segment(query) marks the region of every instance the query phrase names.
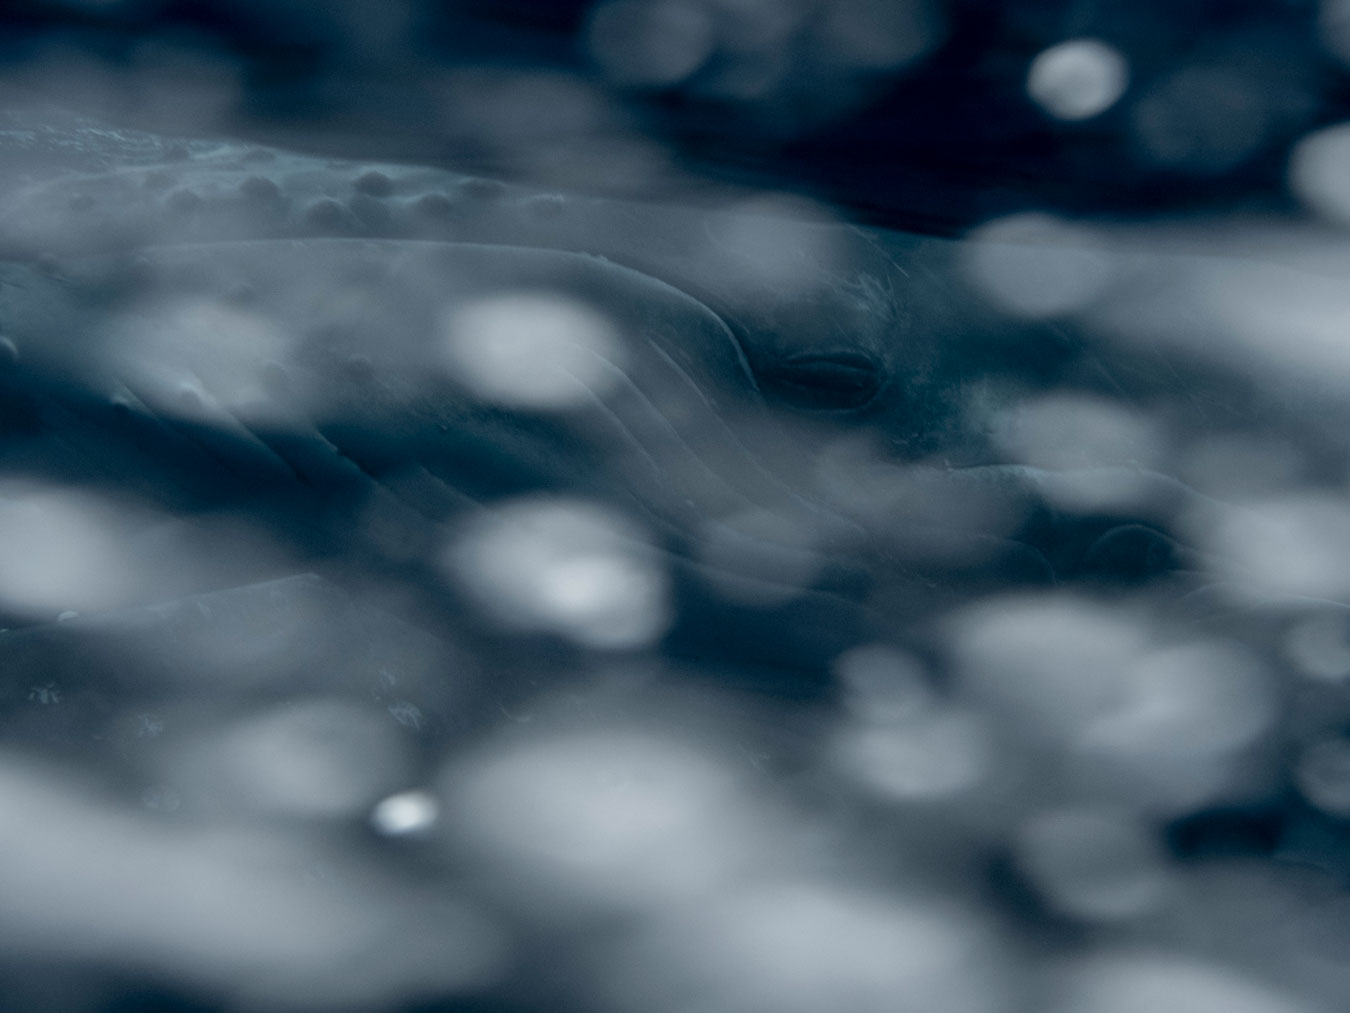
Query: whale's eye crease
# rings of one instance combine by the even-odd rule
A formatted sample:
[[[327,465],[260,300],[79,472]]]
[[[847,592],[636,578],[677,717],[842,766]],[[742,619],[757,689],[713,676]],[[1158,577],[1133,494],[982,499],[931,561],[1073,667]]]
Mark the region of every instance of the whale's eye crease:
[[[885,377],[882,365],[875,359],[858,351],[843,351],[802,353],[753,365],[755,376],[762,393],[772,400],[800,410],[838,412],[859,410],[871,403],[884,385]]]

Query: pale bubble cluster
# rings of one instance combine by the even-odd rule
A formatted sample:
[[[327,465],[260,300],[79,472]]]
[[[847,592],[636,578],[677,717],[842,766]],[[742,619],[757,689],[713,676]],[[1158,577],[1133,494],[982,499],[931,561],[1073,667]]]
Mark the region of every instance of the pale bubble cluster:
[[[28,3],[24,19],[61,13],[55,45],[0,44],[0,230],[0,664],[0,1009],[17,1013],[216,1008],[257,1013],[571,1009],[618,1013],[1337,1013],[1350,995],[1350,855],[1350,209],[1346,3],[1232,5],[1231,20],[1165,3],[989,6],[932,0],[595,0],[579,5],[228,1],[185,36],[158,30],[191,4]],[[62,96],[105,120],[17,106]],[[206,43],[236,13],[237,39]]]

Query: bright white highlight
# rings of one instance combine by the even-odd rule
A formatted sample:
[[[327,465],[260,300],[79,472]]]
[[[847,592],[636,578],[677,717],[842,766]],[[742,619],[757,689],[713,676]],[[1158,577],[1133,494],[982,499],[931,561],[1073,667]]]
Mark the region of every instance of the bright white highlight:
[[[379,802],[372,811],[370,821],[377,832],[387,836],[403,836],[425,832],[436,823],[439,812],[439,804],[435,797],[424,791],[409,791],[387,797]]]

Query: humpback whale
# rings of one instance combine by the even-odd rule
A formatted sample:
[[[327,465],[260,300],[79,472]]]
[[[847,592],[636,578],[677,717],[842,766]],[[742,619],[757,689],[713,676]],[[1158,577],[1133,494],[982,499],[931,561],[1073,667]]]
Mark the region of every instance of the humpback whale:
[[[99,966],[258,1009],[391,1007],[431,994],[539,1005],[538,989],[625,1009],[653,982],[661,1010],[714,996],[728,1008],[791,1008],[785,953],[812,990],[861,989],[863,1008],[1002,1010],[1027,980],[1026,939],[1050,951],[1162,918],[1184,861],[1258,837],[1272,820],[1283,737],[1321,737],[1298,790],[1336,811],[1338,741],[1316,701],[1336,700],[1345,625],[1334,566],[1294,567],[1261,584],[1263,559],[1304,544],[1256,511],[1232,510],[1175,476],[1126,405],[1156,396],[1186,424],[1211,407],[1175,373],[1162,383],[1109,365],[1053,315],[998,313],[961,283],[971,245],[856,228],[811,205],[741,195],[686,208],[540,192],[425,167],[331,161],[264,147],[95,133],[67,170],[6,182],[0,270],[0,717],[7,735],[0,790],[32,818],[0,834],[0,860],[19,916],[1,935],[23,959],[81,966],[100,995]],[[1184,967],[1181,987],[1255,1004],[1246,979]],[[1297,706],[1274,661],[1291,653],[1316,682]],[[1293,516],[1334,535],[1341,515],[1324,502]],[[1134,958],[1102,971],[1142,980],[1158,960]],[[1247,541],[1275,547],[1234,561],[1215,549]],[[1335,864],[1314,840],[1300,855]],[[12,973],[34,995],[39,973]]]

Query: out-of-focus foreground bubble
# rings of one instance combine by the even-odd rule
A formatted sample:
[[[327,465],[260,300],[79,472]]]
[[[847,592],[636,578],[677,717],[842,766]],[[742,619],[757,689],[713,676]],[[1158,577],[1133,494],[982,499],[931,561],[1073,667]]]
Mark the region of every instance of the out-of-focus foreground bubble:
[[[453,373],[473,391],[491,401],[517,408],[555,409],[586,404],[620,381],[624,365],[623,350],[611,325],[601,314],[566,296],[520,292],[513,292],[477,299],[453,308],[445,321],[447,362]]]
[[[1314,679],[1338,683],[1350,677],[1350,616],[1338,610],[1308,617],[1292,625],[1285,639],[1285,653],[1304,674]]]
[[[731,298],[759,302],[769,294],[785,291],[809,292],[826,285],[842,254],[839,234],[829,226],[837,224],[835,216],[824,206],[793,197],[780,195],[760,197],[737,203],[710,217],[707,226],[706,262],[694,268]]]
[[[1326,49],[1346,63],[1350,65],[1350,4],[1343,0],[1321,0],[1319,7],[1319,19],[1318,24],[1321,40]]]
[[[1125,464],[1147,467],[1155,465],[1161,456],[1162,444],[1158,431],[1158,421],[1119,403],[1103,398],[1069,394],[1053,394],[1023,403],[1008,419],[1007,427],[996,435],[1001,445],[1023,463],[1040,468],[1063,470]]]
[[[349,855],[331,854],[327,887],[305,872],[325,865],[318,839],[260,828],[172,826],[126,813],[72,787],[54,770],[41,770],[12,755],[1,764],[0,793],[12,818],[0,835],[0,857],[7,915],[0,929],[8,953],[28,958],[118,962],[266,1008],[363,1009],[399,998],[471,988],[497,976],[506,950],[503,934],[489,918],[450,897],[431,901],[402,886],[372,878]]]
[[[903,1009],[909,1013],[994,1013],[1013,1008],[997,947],[966,911],[887,897],[883,894],[808,881],[751,882],[696,906],[674,908],[619,950],[601,987],[617,1010],[641,1005],[659,1010],[732,1009],[746,1013],[809,1013],[830,1007],[876,1013]]]
[[[1085,960],[1070,968],[1050,1009],[1055,1013],[1133,1013],[1146,1009],[1174,1011],[1178,1013],[1314,1013],[1315,1008],[1270,986],[1247,979],[1239,971],[1173,956],[1110,954]]]
[[[687,742],[619,727],[564,735],[545,733],[526,741],[501,743],[454,761],[444,774],[443,791],[447,811],[456,814],[451,832],[475,851],[489,872],[551,902],[643,906],[704,898],[767,857],[759,807],[731,771]]]
[[[1332,221],[1344,225],[1350,222],[1350,124],[1340,124],[1315,132],[1302,139],[1292,152],[1290,162],[1290,185],[1296,195],[1312,209]]]
[[[1275,698],[1268,674],[1254,654],[1226,641],[1197,641],[1167,648],[1150,648],[1151,633],[1141,618],[1090,602],[1063,598],[1026,598],[989,602],[957,615],[951,653],[957,659],[964,692],[1004,717],[1014,734],[1030,735],[1059,751],[1072,783],[1082,790],[1149,812],[1184,812],[1229,790],[1243,751],[1266,735],[1277,715]]]
[[[1061,317],[1083,309],[1105,290],[1112,277],[1112,268],[1102,241],[1088,229],[1041,213],[1026,213],[990,222],[972,233],[966,252],[966,265],[975,288],[992,303],[1014,315],[1034,319]]]
[[[671,620],[668,581],[660,558],[636,526],[622,516],[585,502],[541,497],[510,502],[481,517],[457,533],[447,551],[446,560],[453,574],[488,612],[509,628],[560,634],[590,647],[623,649],[649,644],[662,634]]]
[[[1053,907],[1065,914],[1092,921],[1110,921],[1141,916],[1164,904],[1173,886],[1161,848],[1141,822],[1127,814],[1106,809],[1070,808],[1039,812],[1019,828],[1015,842],[1018,862]]]
[[[923,666],[919,660],[887,645],[874,643],[851,649],[835,659],[833,669],[846,694],[845,703],[856,718],[866,722],[885,724],[910,718],[922,713],[932,702],[932,695]]]
[[[1255,155],[1267,139],[1278,114],[1269,84],[1248,74],[1239,64],[1200,64],[1180,67],[1154,83],[1131,107],[1133,134],[1141,152],[1160,167],[1199,176],[1216,176],[1237,166]]]
[[[1342,736],[1331,736],[1309,744],[1301,752],[1296,762],[1294,778],[1301,792],[1310,803],[1332,816],[1339,818],[1350,817],[1350,740]]]
[[[110,365],[154,401],[156,409],[188,419],[217,423],[225,411],[251,406],[268,397],[267,367],[284,368],[292,353],[295,337],[261,313],[220,300],[187,298],[157,301],[107,325],[106,343],[101,353]]]
[[[439,814],[439,804],[434,795],[424,791],[408,791],[388,796],[380,801],[371,812],[370,823],[379,833],[389,836],[404,836],[424,833],[434,826]]]
[[[881,71],[898,68],[931,50],[941,39],[945,30],[941,5],[927,0],[836,0],[821,5],[825,11],[825,24],[818,37],[825,59],[831,58],[852,69]]]
[[[1198,509],[1191,520],[1194,537],[1213,553],[1215,577],[1232,581],[1236,595],[1259,593],[1338,599],[1350,592],[1350,506],[1341,495],[1310,491],[1304,494],[1257,499],[1227,509]]]
[[[1062,120],[1084,120],[1100,114],[1112,106],[1124,92],[1129,80],[1128,64],[1120,52],[1102,41],[1094,39],[1073,39],[1054,46],[1040,53],[1031,64],[1027,80],[1027,93],[1050,114]]]
[[[73,490],[7,481],[0,489],[0,599],[9,610],[37,615],[102,609],[122,604],[145,587],[146,563],[132,552],[126,536],[135,526],[134,520],[99,497]]]
[[[980,783],[995,762],[995,746],[987,725],[978,713],[954,708],[937,709],[904,721],[881,725],[862,724],[842,729],[836,741],[837,758],[842,768],[872,790],[892,800],[902,802],[920,802],[957,797]]]
[[[598,5],[591,11],[587,37],[590,51],[603,70],[616,84],[646,87],[667,87],[678,83],[694,73],[712,54],[716,40],[713,15],[703,4],[681,0],[612,0]]]
[[[355,816],[406,777],[407,748],[396,735],[397,725],[384,719],[379,711],[333,700],[311,699],[283,706],[238,722],[205,730],[175,750],[163,774],[190,788],[189,802],[200,811],[216,810],[275,817],[338,818]]]

